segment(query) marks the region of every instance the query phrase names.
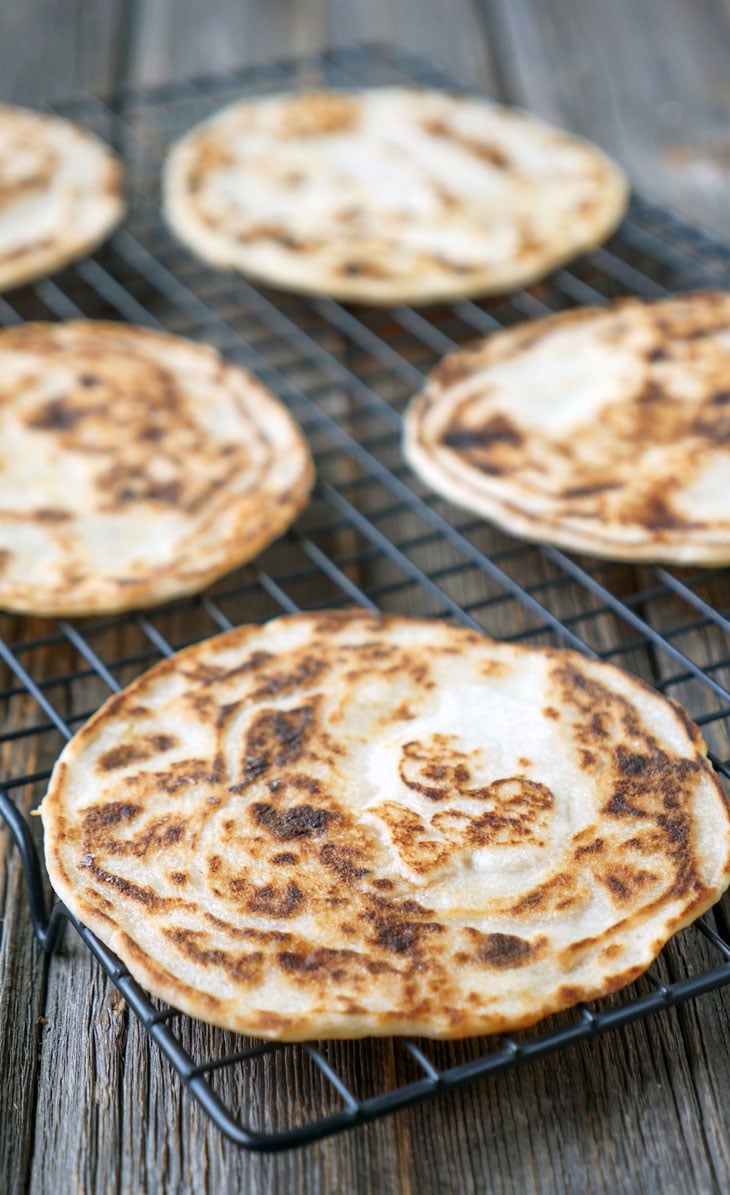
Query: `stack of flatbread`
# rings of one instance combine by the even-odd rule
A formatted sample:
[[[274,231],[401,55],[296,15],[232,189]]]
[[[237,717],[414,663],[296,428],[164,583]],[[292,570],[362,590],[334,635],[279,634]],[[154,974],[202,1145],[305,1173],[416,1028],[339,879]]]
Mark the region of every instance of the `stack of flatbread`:
[[[283,1040],[410,1033],[446,1038],[511,1029],[630,983],[650,964],[668,937],[713,904],[730,882],[730,820],[727,797],[708,763],[700,733],[678,706],[614,667],[566,651],[519,649],[443,623],[353,612],[307,614],[234,630],[166,660],[107,703],[62,752],[42,808],[48,871],[58,894],[152,992],[194,1016],[237,1031]]]
[[[96,136],[64,119],[16,107],[0,106],[0,291],[48,273],[90,252],[120,221],[124,211],[121,166],[110,150]]]
[[[440,299],[504,291],[539,278],[560,263],[603,241],[619,222],[626,206],[627,183],[620,169],[592,145],[524,114],[477,98],[426,89],[388,87],[356,92],[330,90],[236,102],[196,127],[173,147],[164,175],[164,210],[175,233],[198,255],[219,267],[232,268],[286,289],[322,293],[353,301],[425,303]]]
[[[440,493],[518,535],[614,559],[705,564],[730,563],[730,294],[699,292],[652,304],[630,299],[599,309],[581,309],[518,325],[452,353],[436,368],[407,413],[404,451],[413,468]]]
[[[65,324],[30,324],[0,331],[0,608],[46,615],[90,614],[156,603],[197,590],[255,555],[288,527],[307,500],[314,473],[305,440],[282,404],[246,371],[223,361],[213,349],[160,333],[123,325],[81,321]]]

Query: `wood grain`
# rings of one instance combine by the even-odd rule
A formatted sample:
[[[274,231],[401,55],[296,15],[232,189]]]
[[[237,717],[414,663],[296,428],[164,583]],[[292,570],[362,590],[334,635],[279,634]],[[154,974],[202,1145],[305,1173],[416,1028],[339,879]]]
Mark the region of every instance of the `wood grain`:
[[[0,1171],[9,1194],[77,1191],[159,1195],[194,1192],[485,1192],[709,1192],[729,1189],[730,1164],[723,1112],[730,1044],[728,992],[719,993],[569,1052],[294,1154],[262,1157],[240,1152],[226,1142],[193,1103],[84,949],[74,940],[46,967],[33,943],[17,860],[3,831],[0,861]],[[139,0],[140,20],[132,60],[134,78],[146,84],[190,74],[202,74],[360,39],[390,39],[412,44],[459,75],[597,140],[626,165],[637,185],[723,233],[730,154],[726,133],[730,92],[725,81],[730,22],[722,0],[616,0],[609,6],[598,0],[379,0],[247,0]],[[111,81],[121,1],[30,0],[4,15],[0,51],[1,98],[29,103],[87,88],[103,91]],[[338,333],[320,334],[320,345],[348,368],[372,378],[374,391],[387,402],[402,403],[413,380],[413,365],[425,369],[436,354],[423,326],[407,336],[396,319],[364,316]],[[221,1076],[222,1091],[261,1123],[293,1103],[306,1113],[318,1110],[323,1096],[320,1080],[296,1054],[286,1054],[251,1069]],[[470,604],[483,625],[494,634],[515,634],[535,623],[514,601],[483,605],[498,589],[473,567],[454,571],[455,551],[432,538],[406,550],[415,566],[438,574],[447,599]],[[413,1077],[399,1047],[385,1043],[332,1046],[339,1070],[364,1095]],[[379,593],[388,606],[414,612],[439,608],[393,564],[376,557],[367,568],[342,563],[349,580]],[[3,776],[46,766],[58,748],[57,735],[19,740],[1,758]],[[707,963],[707,946],[689,930],[663,953],[659,972],[674,978]],[[337,386],[321,401],[360,438],[386,429],[377,416],[358,418],[358,397]],[[245,288],[231,280],[210,290],[238,332],[255,339],[262,329],[246,309]],[[610,614],[575,625],[596,648],[625,648],[635,634]],[[213,631],[196,614],[159,612],[151,620],[174,644]],[[99,681],[88,675],[54,696],[66,712],[92,708],[105,694]],[[151,646],[133,626],[94,642],[104,659],[121,659]],[[573,584],[540,591],[553,614],[570,619],[591,604]],[[554,581],[553,567],[532,553],[507,566],[521,584]],[[706,661],[726,650],[716,630],[688,635],[685,650]],[[638,648],[620,658],[643,676],[666,677],[666,662]],[[403,515],[378,525],[400,542],[425,533],[421,519]],[[368,502],[368,490],[351,489],[357,470],[335,458],[328,467],[354,503]],[[41,720],[29,698],[8,701],[5,725],[16,728]],[[264,618],[274,605],[254,597],[223,608],[236,621]],[[33,675],[49,677],[68,665],[73,652],[33,654]],[[212,1031],[187,1023],[184,1039],[197,1058],[218,1041]],[[269,350],[294,385],[310,382],[312,374],[273,345]],[[480,1042],[436,1047],[442,1066],[476,1056]],[[675,625],[678,610],[664,600],[643,611],[660,630]],[[291,589],[304,602],[336,595],[331,583]],[[369,330],[385,337],[391,353],[379,363],[367,349]],[[480,548],[503,547],[507,540],[486,528],[469,533]],[[612,590],[630,593],[638,582],[633,570],[614,570]],[[333,530],[326,550],[347,555],[356,543]],[[2,627],[10,639],[39,631],[7,618]],[[699,712],[703,699],[692,685],[674,692]],[[184,332],[189,313],[165,310],[164,317]],[[211,287],[210,281],[191,273],[191,285]],[[307,562],[300,549],[289,547],[297,563]]]
[[[121,0],[94,0],[93,5],[81,0],[24,0],[23,4],[5,4],[0,15],[0,95],[4,102],[34,105],[45,99],[67,97],[87,90],[104,92],[112,75],[115,38]]]
[[[727,232],[727,194],[730,181],[730,89],[727,82],[730,12],[722,0],[645,0],[637,5],[631,0],[544,0],[481,0],[480,7],[499,53],[496,59],[505,97],[594,140],[622,163],[635,185],[660,202],[725,236]]]

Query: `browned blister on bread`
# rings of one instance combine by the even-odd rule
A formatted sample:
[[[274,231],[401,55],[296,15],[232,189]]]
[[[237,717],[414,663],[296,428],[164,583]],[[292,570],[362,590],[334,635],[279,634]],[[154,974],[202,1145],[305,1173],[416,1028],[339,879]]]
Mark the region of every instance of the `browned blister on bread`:
[[[108,703],[62,752],[42,808],[48,871],[58,894],[152,992],[194,1016],[247,1034],[288,1040],[406,1033],[446,1038],[510,1030],[626,985],[648,967],[668,937],[713,904],[730,882],[730,819],[726,794],[708,763],[700,733],[680,708],[619,669],[569,652],[501,644],[444,623],[347,611],[304,614],[234,630],[166,660]]]
[[[434,489],[515,534],[614,559],[711,565],[730,562],[730,295],[722,292],[697,292],[654,303],[628,298],[601,308],[578,309],[518,325],[457,350],[436,367],[406,414],[404,448],[409,463]]]
[[[317,91],[238,101],[194,128],[173,147],[164,174],[164,210],[174,231],[195,253],[216,266],[235,269],[282,288],[372,303],[423,302],[504,291],[536,279],[583,250],[602,242],[618,223],[626,206],[627,182],[617,166],[586,141],[546,126],[528,115],[474,97],[421,88],[385,87],[359,91]]]
[[[306,503],[314,472],[304,438],[282,404],[245,370],[223,361],[213,348],[127,325],[80,321],[64,324],[32,324],[0,330],[0,608],[44,615],[73,615],[134,608],[193,592],[251,558],[285,530]]]

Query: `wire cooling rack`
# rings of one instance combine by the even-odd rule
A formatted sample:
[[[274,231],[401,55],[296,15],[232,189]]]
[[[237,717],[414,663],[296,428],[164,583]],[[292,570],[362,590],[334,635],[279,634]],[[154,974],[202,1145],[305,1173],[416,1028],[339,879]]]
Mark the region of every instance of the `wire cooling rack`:
[[[92,97],[56,108],[114,141],[126,158],[131,200],[130,220],[101,252],[54,277],[0,299],[1,321],[79,317],[121,319],[211,341],[230,358],[243,362],[283,398],[305,429],[317,459],[319,481],[312,504],[290,535],[202,596],[136,615],[74,622],[0,617],[1,698],[6,728],[0,739],[5,778],[0,805],[22,856],[36,935],[47,953],[57,947],[67,917],[192,1094],[226,1135],[243,1148],[277,1151],[335,1133],[618,1027],[730,982],[730,949],[722,906],[688,930],[693,948],[675,956],[671,944],[647,976],[618,996],[552,1019],[530,1032],[453,1046],[396,1040],[394,1079],[385,1084],[368,1041],[338,1051],[332,1044],[285,1046],[253,1042],[214,1030],[195,1035],[196,1024],[147,996],[110,951],[58,904],[49,918],[42,871],[26,813],[38,803],[57,751],[103,700],[164,655],[223,628],[301,609],[350,604],[450,618],[508,640],[569,646],[623,665],[682,701],[706,734],[717,770],[729,777],[730,668],[727,571],[640,568],[595,561],[517,542],[428,493],[402,463],[399,447],[400,412],[434,361],[459,342],[530,316],[630,293],[652,298],[696,286],[728,285],[730,252],[679,220],[638,199],[615,239],[538,285],[488,302],[462,301],[420,311],[401,306],[384,311],[275,294],[201,265],[175,244],[159,218],[159,169],[166,146],[195,122],[236,96],[324,83],[342,85],[411,82],[458,88],[459,84],[431,63],[402,48],[377,44],[146,90],[125,90],[111,104]],[[253,1106],[238,1106],[244,1091],[288,1089],[292,1053],[321,1073],[304,1112],[292,1094],[281,1118],[265,1106],[258,1125]],[[358,1094],[359,1079],[368,1073],[375,1091]]]

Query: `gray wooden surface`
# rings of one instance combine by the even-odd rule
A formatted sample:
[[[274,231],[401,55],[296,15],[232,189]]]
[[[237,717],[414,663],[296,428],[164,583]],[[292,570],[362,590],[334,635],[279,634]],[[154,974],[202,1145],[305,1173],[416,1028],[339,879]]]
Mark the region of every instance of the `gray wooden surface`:
[[[120,1192],[131,1195],[186,1192],[481,1192],[705,1192],[730,1190],[726,1113],[730,1047],[729,996],[719,993],[599,1041],[298,1153],[265,1158],[238,1152],[224,1141],[187,1098],[85,951],[71,939],[64,955],[42,966],[32,939],[19,868],[4,831],[0,836],[0,1190],[15,1193]],[[593,138],[625,165],[637,187],[726,236],[730,179],[730,14],[722,0],[360,0],[142,0],[133,75],[145,84],[375,36],[405,42],[500,96]],[[119,0],[25,0],[0,14],[0,99],[27,103],[109,85],[121,8]],[[277,1089],[268,1071],[258,1101],[275,1103],[302,1076],[281,1072]],[[29,740],[18,740],[14,770],[46,767]],[[679,974],[693,964],[683,940],[669,950],[665,966]],[[393,1049],[385,1042],[372,1051],[373,1071],[393,1076]],[[607,647],[622,632],[607,619],[600,632]],[[700,647],[716,658],[723,649],[708,634]],[[32,718],[31,702],[13,706],[18,722]],[[353,1060],[345,1045],[338,1052],[346,1068]],[[649,662],[637,654],[636,668],[649,674]],[[576,613],[567,595],[562,615]]]

